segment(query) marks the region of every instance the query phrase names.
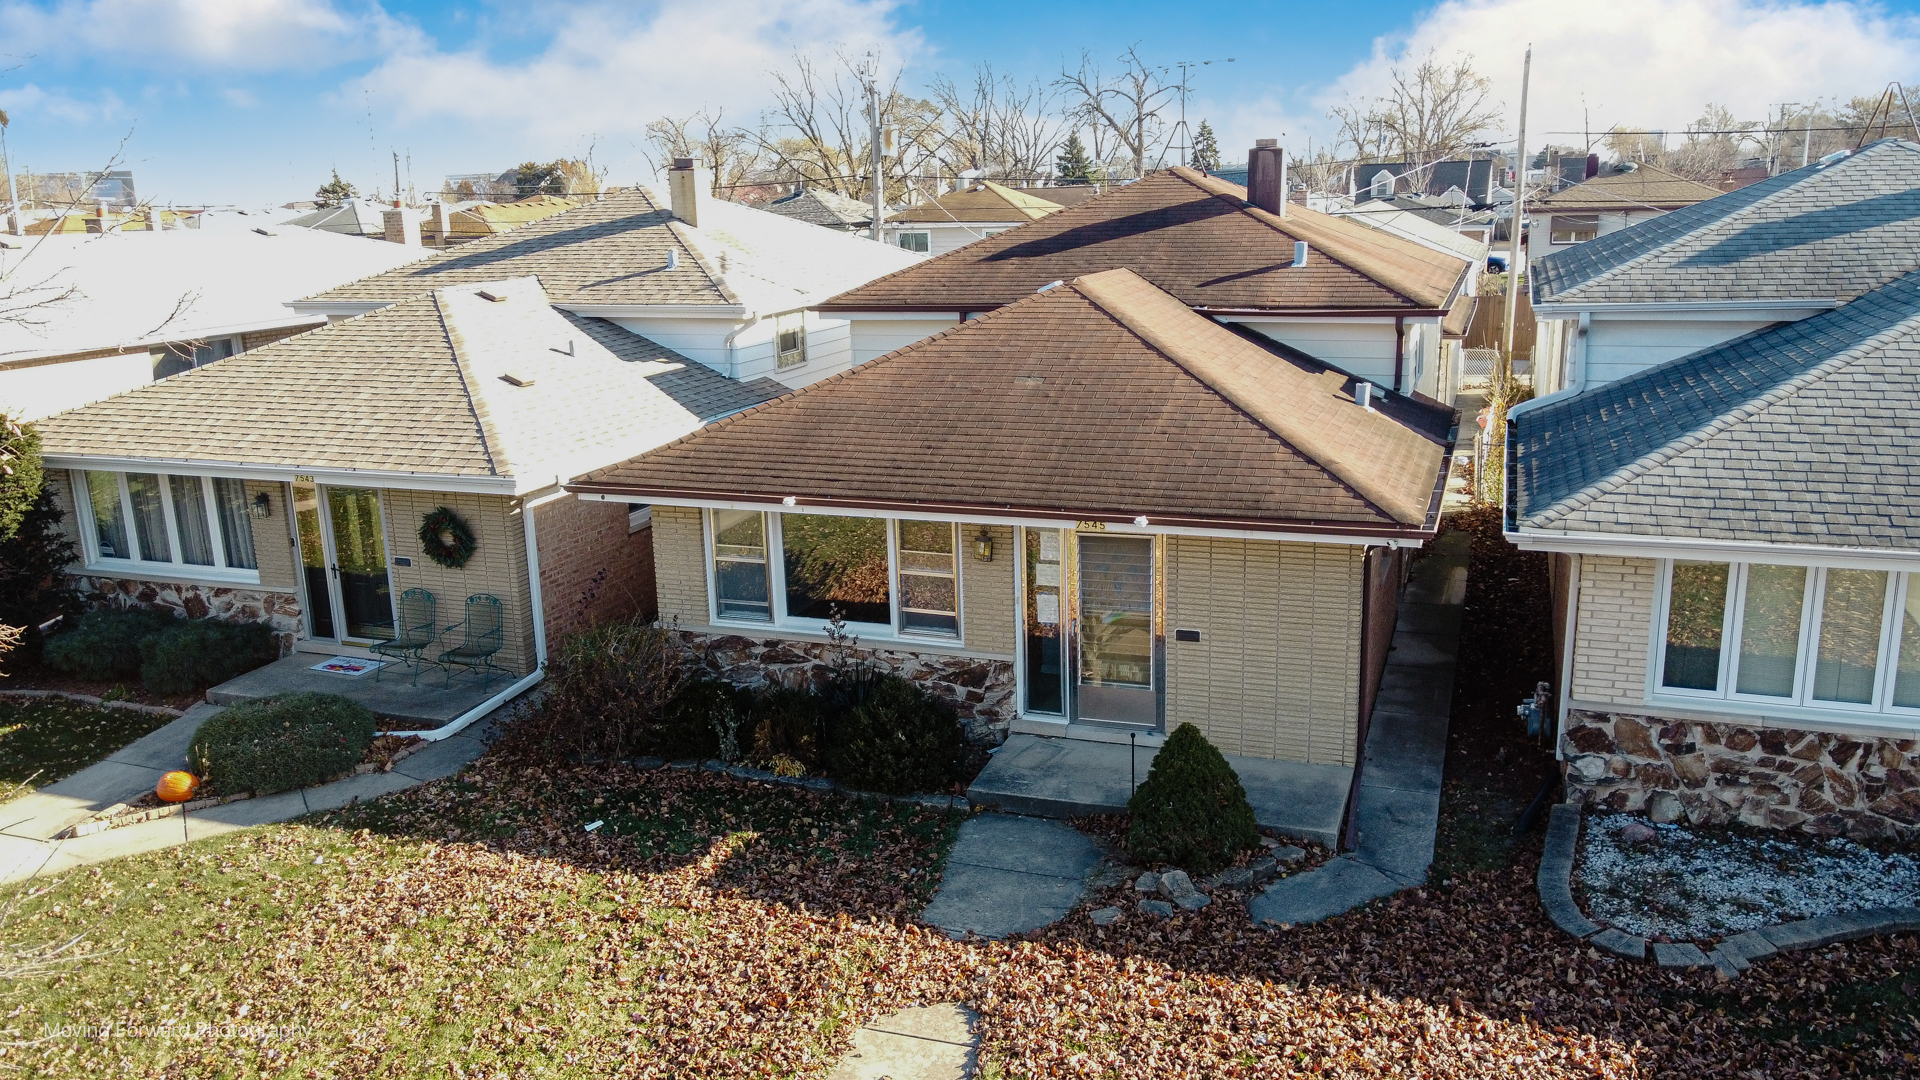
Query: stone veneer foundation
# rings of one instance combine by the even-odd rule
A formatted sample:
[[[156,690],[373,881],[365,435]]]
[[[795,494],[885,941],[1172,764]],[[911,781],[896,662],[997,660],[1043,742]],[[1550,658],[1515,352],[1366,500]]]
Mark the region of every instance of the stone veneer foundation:
[[[70,580],[87,608],[141,608],[163,611],[188,618],[211,618],[234,622],[262,622],[272,627],[282,655],[290,653],[301,626],[302,611],[298,596],[291,593],[233,587],[80,575]]]
[[[1570,802],[1613,811],[1643,811],[1656,821],[1746,825],[1870,839],[1920,836],[1920,742],[1909,739],[1863,737],[1720,722],[1682,721],[1651,716],[1570,709],[1562,740]]]
[[[1015,672],[1013,663],[962,656],[887,649],[851,648],[844,650],[847,659],[876,663],[915,683],[935,697],[953,704],[971,742],[996,744],[1004,739],[1014,714]],[[679,640],[699,658],[704,669],[739,686],[779,685],[796,688],[820,685],[842,651],[826,643],[680,632]]]

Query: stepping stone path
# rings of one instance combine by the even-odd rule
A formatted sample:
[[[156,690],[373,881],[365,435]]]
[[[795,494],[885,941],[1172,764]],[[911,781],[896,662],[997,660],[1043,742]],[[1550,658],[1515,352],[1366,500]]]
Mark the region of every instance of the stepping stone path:
[[[829,1075],[829,1080],[967,1080],[977,1069],[978,1036],[974,1029],[975,1015],[957,1004],[943,1004],[903,1010],[877,1019],[854,1033],[854,1048]]]
[[[1103,859],[1095,841],[1061,821],[984,812],[968,819],[961,827],[938,890],[921,917],[957,938],[969,933],[995,939],[1049,925],[1068,915],[1086,889],[1088,876]]]

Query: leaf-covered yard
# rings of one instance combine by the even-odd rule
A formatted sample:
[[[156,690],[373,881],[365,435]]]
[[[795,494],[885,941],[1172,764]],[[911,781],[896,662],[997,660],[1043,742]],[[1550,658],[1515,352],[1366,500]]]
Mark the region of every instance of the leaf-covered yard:
[[[1240,904],[1221,902],[1188,919],[1161,923],[1133,915],[1103,930],[1079,914],[1027,943],[952,942],[912,918],[931,890],[953,822],[931,811],[847,800],[704,774],[622,768],[518,769],[489,757],[472,774],[299,825],[271,827],[75,873],[26,903],[5,930],[11,941],[39,942],[87,930],[92,948],[84,962],[51,979],[10,987],[3,1065],[37,1076],[819,1076],[827,1072],[858,1024],[913,1003],[960,1000],[981,1012],[989,1076],[1751,1076],[1908,1072],[1920,954],[1912,938],[1863,943],[1761,964],[1735,984],[1601,959],[1548,927],[1531,895],[1531,864],[1459,874],[1451,888],[1409,894],[1318,928],[1255,930]]]

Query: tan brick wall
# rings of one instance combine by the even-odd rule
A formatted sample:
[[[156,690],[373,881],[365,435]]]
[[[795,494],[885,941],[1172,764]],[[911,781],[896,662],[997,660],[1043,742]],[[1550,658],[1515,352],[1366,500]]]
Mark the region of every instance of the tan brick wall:
[[[262,586],[298,593],[299,587],[298,557],[290,525],[287,486],[283,483],[249,480],[244,487],[249,501],[262,492],[268,495],[272,509],[268,519],[251,519],[255,554]]]
[[[487,593],[498,597],[504,605],[503,649],[494,662],[520,675],[534,670],[535,658],[524,528],[516,500],[499,496],[386,489],[382,493],[388,533],[391,586],[396,599],[406,588],[425,588],[434,594],[442,626],[461,621],[469,594]],[[439,506],[449,506],[466,521],[477,539],[475,554],[465,566],[457,570],[440,566],[423,553],[417,535],[421,517]],[[411,558],[412,566],[391,566],[397,555]],[[448,646],[458,641],[458,630],[450,632]]]
[[[981,525],[962,523],[959,532],[959,569],[962,585],[962,632],[965,645],[970,652],[1012,657],[1016,650],[1014,529],[1010,526],[987,526],[986,530],[992,538],[992,562],[979,562],[974,555],[974,544],[981,531]]]
[[[1587,702],[1637,705],[1646,701],[1645,682],[1657,575],[1655,560],[1591,555],[1582,555],[1579,566],[1572,698]]]
[[[585,501],[569,495],[534,508],[549,648],[555,647],[562,638],[605,621],[632,616],[652,619],[657,612],[651,527],[629,532],[629,510],[624,503]]]
[[[703,512],[697,508],[654,506],[652,536],[659,618],[665,623],[688,627],[703,626],[708,622],[709,608],[706,581]]]
[[[285,339],[314,328],[310,326],[290,326],[250,332],[242,335],[242,351],[249,351],[271,343]]]
[[[1175,537],[1168,540],[1168,726],[1192,721],[1224,752],[1306,762],[1352,765],[1357,727],[1364,549],[1357,546]],[[1202,631],[1199,643],[1172,640],[1177,627]]]

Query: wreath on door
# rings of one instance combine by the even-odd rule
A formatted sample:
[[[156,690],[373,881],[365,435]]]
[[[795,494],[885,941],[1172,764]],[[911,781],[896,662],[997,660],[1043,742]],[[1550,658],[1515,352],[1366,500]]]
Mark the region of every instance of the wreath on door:
[[[453,509],[441,505],[423,516],[418,534],[424,553],[437,564],[452,569],[463,568],[477,549],[477,541],[470,527]]]

